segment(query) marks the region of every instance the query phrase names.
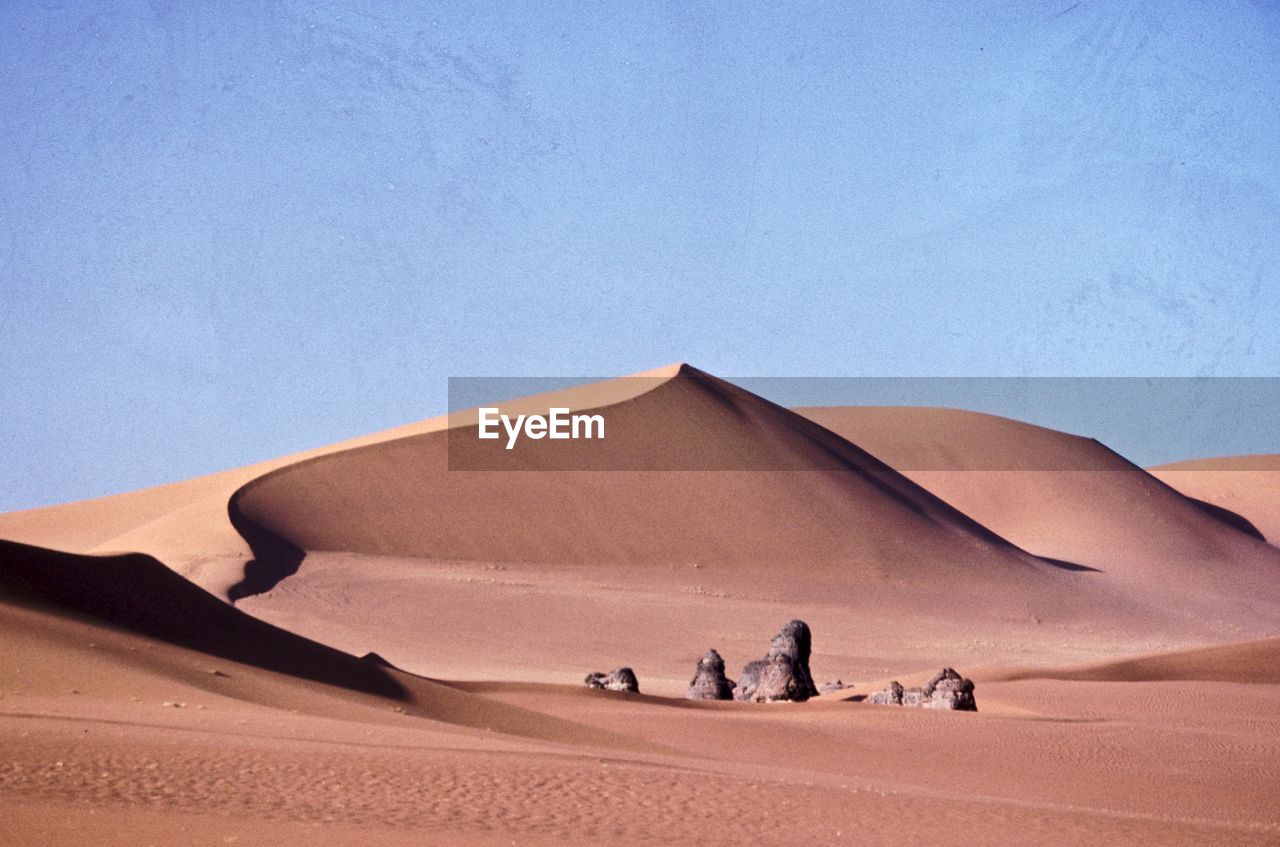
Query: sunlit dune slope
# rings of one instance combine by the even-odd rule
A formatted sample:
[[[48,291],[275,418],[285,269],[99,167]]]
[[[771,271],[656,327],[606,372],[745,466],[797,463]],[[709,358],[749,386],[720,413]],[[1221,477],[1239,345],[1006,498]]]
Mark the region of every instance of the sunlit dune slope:
[[[237,488],[267,471],[319,454],[445,427],[446,417],[439,417],[276,459],[176,483],[136,491],[36,509],[0,514],[0,538],[70,552],[91,554],[137,552],[148,554],[219,596],[226,596],[229,587],[242,582],[245,563],[252,555],[249,547],[228,520],[227,503]]]
[[[449,416],[439,416],[321,447],[185,481],[120,494],[0,515],[0,538],[69,552],[95,554],[137,552],[148,554],[222,598],[245,580],[245,565],[254,554],[228,518],[228,502],[237,489],[264,473],[319,455],[445,429],[449,424]],[[559,392],[557,396],[573,408],[621,401],[676,372],[678,365],[640,373],[628,378],[587,385]],[[541,405],[537,398],[527,398],[535,407]]]

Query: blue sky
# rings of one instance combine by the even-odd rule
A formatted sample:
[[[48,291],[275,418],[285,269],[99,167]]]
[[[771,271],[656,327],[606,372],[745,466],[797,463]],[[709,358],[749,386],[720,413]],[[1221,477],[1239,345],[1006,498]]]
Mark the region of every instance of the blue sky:
[[[0,510],[125,490],[229,467],[443,412],[449,375],[619,375],[682,359],[724,376],[1277,375],[1280,352],[1280,7],[1273,3],[1090,2],[745,4],[107,3],[14,3],[0,4],[0,466]]]

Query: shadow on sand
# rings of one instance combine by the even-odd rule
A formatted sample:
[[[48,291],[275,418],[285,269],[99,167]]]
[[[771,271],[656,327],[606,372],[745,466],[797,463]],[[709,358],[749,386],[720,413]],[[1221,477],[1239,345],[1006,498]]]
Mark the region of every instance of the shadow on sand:
[[[382,667],[265,623],[219,600],[149,556],[138,554],[96,557],[73,554],[0,540],[0,601],[38,608],[73,617],[92,618],[117,628],[252,666],[347,689],[399,700],[408,699],[408,691]]]

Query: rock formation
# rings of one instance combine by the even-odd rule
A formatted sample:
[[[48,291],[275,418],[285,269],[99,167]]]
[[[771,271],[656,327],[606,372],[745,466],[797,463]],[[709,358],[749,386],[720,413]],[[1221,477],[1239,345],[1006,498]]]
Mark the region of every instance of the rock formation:
[[[748,667],[752,670],[750,683],[742,683],[736,699],[760,702],[789,701],[800,702],[807,700],[809,696],[800,667],[796,661],[785,655],[772,653],[764,659],[751,663]],[[749,675],[744,669],[744,677]]]
[[[973,693],[975,687],[973,681],[963,677],[952,668],[944,668],[928,681],[921,692],[928,699],[930,708],[936,708],[967,711],[976,711],[976,704]]]
[[[744,701],[752,699],[747,692],[753,692],[757,686],[762,668],[765,663],[765,659],[749,661],[744,667],[739,677],[735,699]]]
[[[808,626],[802,620],[792,620],[772,640],[770,650],[764,659],[751,662],[746,665],[740,677],[736,699],[761,702],[781,700],[802,701],[818,695],[809,668],[811,649],[811,634]]]
[[[903,686],[896,680],[891,682],[887,688],[879,692],[875,692],[869,696],[868,702],[879,705],[903,705],[905,691]]]
[[[734,681],[726,677],[724,660],[716,650],[711,649],[699,660],[695,674],[685,695],[686,700],[733,700]]]
[[[887,688],[870,696],[867,701],[874,704],[963,711],[977,711],[973,693],[975,684],[950,668],[945,668],[935,674],[923,687],[907,689],[894,680]]]
[[[591,688],[639,693],[638,681],[632,669],[628,667],[619,667],[606,674],[601,672],[589,673],[585,679],[585,684]]]
[[[803,621],[796,619],[789,622],[772,640],[770,654],[777,653],[788,656],[794,660],[798,666],[802,683],[809,697],[818,696],[819,693],[813,681],[809,665],[811,653],[811,632],[807,624]]]

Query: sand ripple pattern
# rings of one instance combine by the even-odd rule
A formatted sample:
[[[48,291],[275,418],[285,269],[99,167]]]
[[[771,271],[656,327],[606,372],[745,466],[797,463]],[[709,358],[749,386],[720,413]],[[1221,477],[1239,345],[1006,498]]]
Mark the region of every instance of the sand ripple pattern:
[[[0,793],[73,802],[148,806],[166,810],[216,813],[269,819],[463,831],[574,835],[609,840],[659,840],[679,831],[681,821],[696,820],[704,811],[731,809],[744,816],[740,829],[777,842],[789,829],[785,818],[753,815],[744,799],[767,786],[718,775],[673,773],[665,769],[604,762],[576,762],[538,757],[526,762],[442,753],[435,755],[373,755],[181,748],[117,752],[79,750],[64,743],[33,744],[20,758],[0,761]],[[816,798],[806,799],[800,787],[768,785],[768,790],[793,795],[782,803],[813,808]]]
[[[592,843],[656,843],[693,837],[701,844],[784,843],[892,843],[907,825],[917,834],[940,837],[960,826],[975,831],[1012,826],[1041,844],[1067,843],[1060,836],[1097,838],[1095,843],[1228,844],[1266,843],[1278,835],[1274,829],[1222,827],[1205,822],[1158,820],[1069,809],[879,791],[853,785],[799,783],[624,762],[534,755],[521,757],[379,749],[367,751],[301,750],[268,742],[260,749],[155,743],[118,749],[56,738],[26,739],[0,763],[0,798],[64,801],[70,804],[228,815],[237,817],[450,833],[568,837]]]

